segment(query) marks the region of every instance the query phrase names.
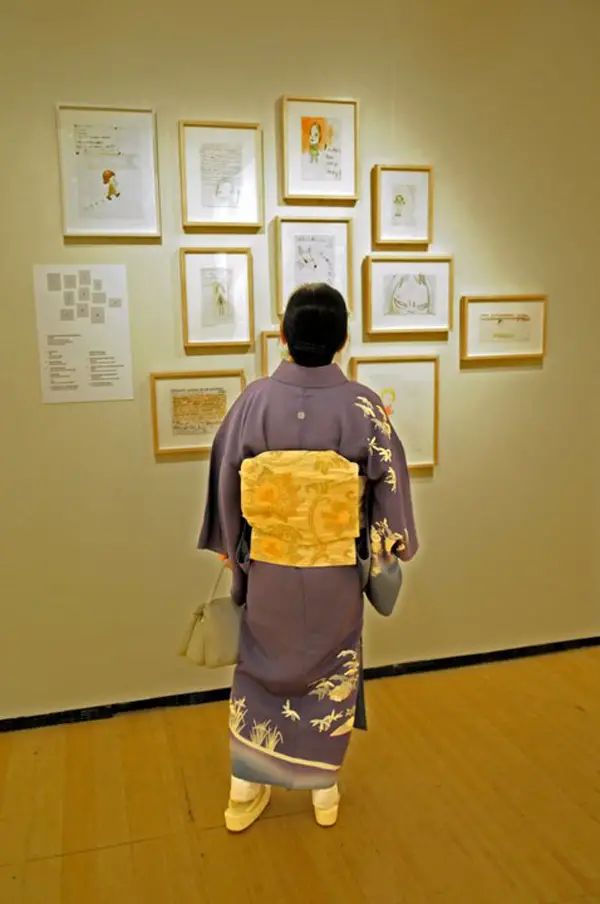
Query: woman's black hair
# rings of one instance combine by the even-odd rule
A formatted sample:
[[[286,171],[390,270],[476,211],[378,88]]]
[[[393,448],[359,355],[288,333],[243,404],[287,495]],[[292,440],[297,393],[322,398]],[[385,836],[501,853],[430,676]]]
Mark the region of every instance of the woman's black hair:
[[[348,332],[348,310],[343,297],[338,290],[324,283],[303,285],[291,295],[285,311],[283,322],[283,333],[291,356],[298,365],[305,367],[319,367],[331,364],[336,354],[345,344]]]

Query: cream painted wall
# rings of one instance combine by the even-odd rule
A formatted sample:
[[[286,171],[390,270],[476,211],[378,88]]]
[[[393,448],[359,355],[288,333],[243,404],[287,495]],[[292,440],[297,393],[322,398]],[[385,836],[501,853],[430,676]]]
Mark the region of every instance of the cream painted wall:
[[[182,245],[202,245],[202,237],[184,238],[180,229],[177,128],[179,118],[256,120],[264,124],[267,217],[280,213],[275,186],[274,103],[282,93],[359,97],[361,103],[362,201],[356,209],[356,269],[369,248],[368,173],[377,162],[430,162],[436,167],[436,250],[455,253],[457,293],[548,291],[551,305],[548,357],[543,370],[461,373],[457,366],[458,333],[446,344],[417,347],[441,354],[441,462],[434,479],[418,480],[413,487],[423,550],[408,571],[403,610],[390,624],[368,617],[367,663],[377,665],[600,633],[597,510],[600,488],[594,447],[600,309],[595,271],[598,256],[600,185],[597,175],[600,7],[596,0],[453,0],[305,3],[296,8],[269,0],[213,5],[181,0],[160,4],[107,0],[103,3],[20,1],[3,10],[0,38],[1,165],[0,272],[2,442],[0,446],[0,718],[225,685],[228,675],[197,672],[175,657],[182,630],[215,572],[211,557],[193,551],[204,499],[207,466],[201,462],[155,464],[151,450],[148,372],[196,366],[182,351],[176,250]],[[61,237],[54,115],[57,101],[156,107],[165,239],[160,247],[64,247]],[[128,264],[136,395],[131,403],[45,406],[41,405],[32,285],[33,263],[123,262]],[[255,259],[258,328],[272,324],[271,235],[249,238]],[[226,362],[255,374],[256,359],[230,356]],[[364,353],[358,321],[353,326],[355,352]]]

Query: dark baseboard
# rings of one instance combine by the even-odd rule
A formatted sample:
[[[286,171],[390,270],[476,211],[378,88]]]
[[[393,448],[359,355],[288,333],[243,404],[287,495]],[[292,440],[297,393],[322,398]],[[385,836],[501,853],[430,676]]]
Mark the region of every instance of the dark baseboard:
[[[198,705],[227,700],[229,696],[229,688],[188,693],[53,713],[0,720],[0,733],[26,730],[56,725],[103,720],[132,712],[156,709]],[[374,680],[411,674],[456,669],[570,651],[586,648],[600,646],[600,636],[482,653],[470,654],[431,660],[403,663],[369,669],[365,669],[365,680]]]

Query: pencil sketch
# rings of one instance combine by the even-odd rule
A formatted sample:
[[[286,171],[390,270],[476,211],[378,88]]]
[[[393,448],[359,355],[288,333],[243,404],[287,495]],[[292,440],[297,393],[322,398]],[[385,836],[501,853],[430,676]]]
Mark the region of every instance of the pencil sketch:
[[[241,143],[210,142],[201,145],[200,152],[201,200],[204,207],[236,209],[240,204],[243,161],[242,147]]]
[[[140,134],[136,129],[111,126],[76,124],[74,128],[76,177],[79,214],[86,217],[135,219],[143,217],[143,182],[140,160]]]
[[[235,308],[233,300],[233,272],[230,268],[215,267],[201,269],[201,304],[202,324],[205,328],[233,324],[235,320]]]
[[[398,184],[393,187],[392,194],[392,203],[393,211],[392,215],[393,225],[405,227],[413,227],[417,225],[416,220],[416,186],[403,184]]]
[[[436,316],[436,297],[437,281],[435,275],[413,274],[392,274],[385,277],[384,282],[384,289],[383,312],[385,316],[403,317],[408,316]]]
[[[171,389],[171,410],[172,430],[175,435],[203,435],[214,433],[225,416],[227,408],[227,396],[224,388]]]
[[[340,181],[342,177],[342,160],[341,125],[338,120],[325,117],[301,117],[301,157],[302,161],[301,174],[303,181]]]
[[[531,342],[531,316],[524,313],[502,313],[496,314],[484,313],[480,315],[479,326],[479,342]]]
[[[296,286],[317,282],[334,285],[335,279],[335,235],[323,235],[295,234],[294,239],[294,278]]]

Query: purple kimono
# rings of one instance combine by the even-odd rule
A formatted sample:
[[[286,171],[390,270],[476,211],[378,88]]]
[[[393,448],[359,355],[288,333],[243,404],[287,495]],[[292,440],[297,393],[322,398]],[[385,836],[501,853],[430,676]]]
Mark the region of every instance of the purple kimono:
[[[233,775],[249,781],[292,788],[326,789],[335,783],[347,749],[353,726],[361,727],[363,591],[358,564],[326,567],[290,567],[252,559],[250,531],[243,516],[240,471],[242,461],[269,452],[290,450],[333,451],[357,466],[365,482],[364,506],[366,529],[373,543],[407,561],[416,553],[417,545],[405,452],[375,392],[347,379],[336,364],[312,369],[283,361],[271,378],[254,381],[230,409],[215,438],[211,457],[208,498],[199,547],[227,556],[233,565],[233,599],[244,607],[239,656],[231,695],[230,720]]]

